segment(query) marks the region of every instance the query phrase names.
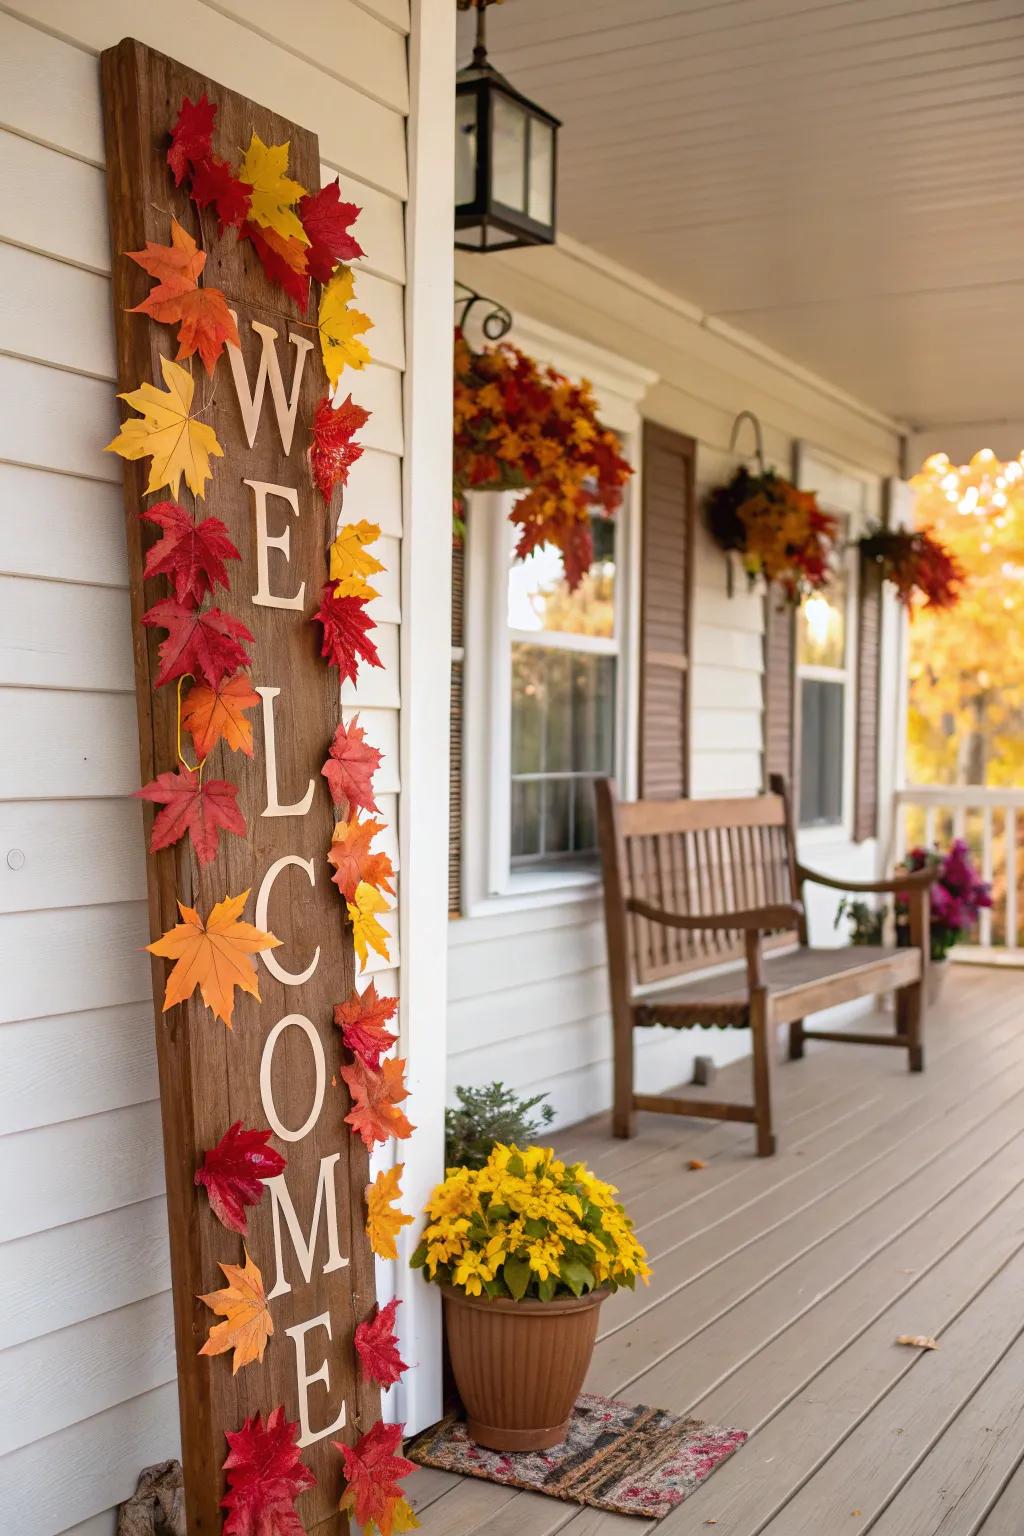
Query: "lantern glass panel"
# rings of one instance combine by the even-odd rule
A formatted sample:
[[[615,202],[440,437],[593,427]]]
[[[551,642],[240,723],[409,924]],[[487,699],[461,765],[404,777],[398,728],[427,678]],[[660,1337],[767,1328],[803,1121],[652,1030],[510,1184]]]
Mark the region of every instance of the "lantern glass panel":
[[[456,96],[455,185],[455,205],[460,205],[473,202],[476,194],[477,138],[477,98],[475,92],[466,92]]]
[[[527,114],[521,106],[499,92],[493,94],[492,159],[492,193],[494,200],[519,211],[525,211]]]
[[[553,208],[552,204],[553,180],[554,133],[550,125],[534,117],[530,125],[529,192],[527,211],[530,217],[540,223],[549,225],[553,223]]]

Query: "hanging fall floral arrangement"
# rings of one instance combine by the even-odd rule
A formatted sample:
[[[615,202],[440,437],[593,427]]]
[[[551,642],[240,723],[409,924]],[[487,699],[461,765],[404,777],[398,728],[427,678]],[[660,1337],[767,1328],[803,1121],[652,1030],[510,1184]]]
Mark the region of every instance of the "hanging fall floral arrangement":
[[[923,606],[939,609],[950,608],[958,602],[965,574],[958,560],[940,540],[927,530],[906,530],[886,528],[879,524],[871,527],[858,543],[864,556],[880,565],[883,579],[894,586],[898,600],[910,611],[918,599]]]
[[[610,516],[621,504],[624,484],[633,471],[621,454],[618,437],[599,423],[595,399],[586,380],[575,384],[550,367],[542,367],[513,344],[503,343],[475,353],[459,328],[455,334],[454,375],[454,495],[456,518],[464,518],[466,492],[523,490],[509,516],[520,533],[515,553],[522,558],[546,543],[561,550],[569,590],[576,588],[593,560],[590,518],[596,510]]]
[[[712,489],[706,500],[707,521],[712,537],[722,550],[739,552],[751,586],[760,576],[779,587],[787,601],[796,604],[810,592],[823,588],[830,581],[839,528],[836,519],[821,509],[813,492],[803,492],[774,471],[759,469],[756,473],[741,465],[727,484]]]

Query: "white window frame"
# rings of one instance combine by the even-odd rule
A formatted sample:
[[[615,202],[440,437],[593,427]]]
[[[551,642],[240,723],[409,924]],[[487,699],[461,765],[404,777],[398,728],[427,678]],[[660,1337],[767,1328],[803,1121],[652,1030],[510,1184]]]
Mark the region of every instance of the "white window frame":
[[[797,708],[800,713],[800,733],[798,739],[802,744],[802,682],[806,680],[841,684],[843,688],[842,709],[843,759],[841,781],[841,813],[837,822],[805,824],[800,823],[799,791],[796,806],[799,836],[809,841],[834,842],[838,836],[852,840],[853,826],[856,721],[857,632],[859,572],[855,549],[851,548],[843,552],[842,565],[847,585],[845,612],[844,663],[842,667],[803,664],[799,660],[799,632],[798,628],[796,673]],[[841,517],[841,538],[845,543],[850,536],[847,517]],[[802,790],[802,769],[798,791]],[[798,613],[797,626],[803,621]]]
[[[640,562],[639,555],[640,401],[657,375],[537,322],[518,318],[509,339],[571,378],[589,378],[594,388],[601,420],[619,433],[634,472],[617,513],[615,620],[614,640],[510,630],[507,620],[508,555],[515,536],[508,518],[512,495],[472,494],[467,519],[465,562],[462,908],[468,918],[548,904],[555,905],[595,896],[601,882],[598,870],[551,866],[511,868],[511,643],[516,640],[617,655],[614,772],[626,796],[635,792],[638,739]]]
[[[846,644],[844,674],[842,816],[837,823],[803,826],[799,825],[799,802],[795,808],[800,849],[853,842],[856,758],[859,583],[859,564],[854,543],[881,511],[882,478],[813,444],[798,440],[794,453],[794,479],[798,489],[816,491],[821,507],[841,520],[841,540],[850,546],[843,555],[847,584]],[[800,666],[798,660],[795,665],[796,709],[798,723],[801,704],[800,682],[803,677],[836,680],[837,669]]]

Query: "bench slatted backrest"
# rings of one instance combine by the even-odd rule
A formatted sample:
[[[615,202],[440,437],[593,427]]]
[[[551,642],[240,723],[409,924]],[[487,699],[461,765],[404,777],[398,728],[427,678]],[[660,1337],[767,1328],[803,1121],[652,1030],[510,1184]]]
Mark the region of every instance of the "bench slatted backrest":
[[[722,914],[779,902],[788,903],[796,898],[790,829],[784,797],[775,793],[754,798],[701,800],[610,802],[610,815],[602,818],[602,842],[613,839],[615,848],[602,847],[607,880],[609,854],[616,859],[623,899],[634,897],[665,910],[685,915]],[[632,913],[626,917],[627,942],[635,980],[642,984],[745,958],[743,935],[736,930],[691,932],[667,927]],[[766,941],[768,948],[795,942],[791,932]]]

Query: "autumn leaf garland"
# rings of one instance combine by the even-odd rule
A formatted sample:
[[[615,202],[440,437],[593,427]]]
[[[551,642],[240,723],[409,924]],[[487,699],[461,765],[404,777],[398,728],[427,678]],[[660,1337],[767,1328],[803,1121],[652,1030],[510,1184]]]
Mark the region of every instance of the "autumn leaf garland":
[[[143,625],[163,630],[155,687],[177,684],[179,762],[136,793],[156,806],[149,846],[156,853],[188,836],[200,864],[216,858],[221,835],[247,832],[234,784],[204,775],[205,761],[218,745],[253,756],[251,711],[260,701],[250,679],[250,630],[217,605],[217,589],[230,593],[229,564],[241,558],[220,518],[191,514],[179,502],[181,483],[201,499],[223,449],[205,415],[213,398],[197,398],[192,358],[212,377],[225,346],[240,344],[229,295],[203,282],[202,215],[212,209],[221,236],[231,229],[252,247],[267,276],[306,313],[313,283],[321,286],[315,323],[329,386],[334,390],[345,367],[362,369],[371,358],[362,338],[373,322],[354,306],[354,276],[347,263],[365,254],[351,231],[360,208],[342,199],[338,181],[312,193],[288,175],[289,144],[266,144],[254,133],[237,171],[213,150],[217,108],[204,97],[182,103],[166,157],[175,185],[185,187],[201,217],[199,242],[172,216],[166,246],[153,241],[126,255],[150,277],[153,286],[133,312],[176,329],[177,357],[160,359],[163,388],[147,382],[122,397],[135,411],[107,448],[129,460],[149,459],[147,494],[168,491],[171,496],[140,513],[161,532],[147,552],[144,577],[166,579],[169,593],[143,614]],[[388,910],[395,872],[387,853],[370,846],[381,832],[372,780],[381,759],[355,718],[338,726],[322,772],[339,815],[329,855],[361,966],[372,950],[388,961],[387,935],[378,918]],[[205,1003],[231,1029],[235,991],[259,997],[255,956],[280,941],[242,919],[248,891],[201,910],[179,903],[181,921],[147,948],[175,962],[165,988],[164,1011],[199,989]],[[224,1536],[246,1536],[255,1530],[300,1531],[294,1500],[316,1481],[299,1457],[296,1428],[279,1407],[228,1434]],[[403,1061],[388,1054],[398,1039],[387,1027],[398,1007],[371,983],[334,1010],[348,1060],[340,1068],[353,1102],[346,1120],[367,1144],[410,1135]],[[321,652],[344,680],[356,681],[359,665],[382,666],[367,605],[380,595],[372,581],[385,567],[367,547],[380,538],[379,526],[365,521],[342,526],[334,542],[316,616],[322,627]],[[245,1238],[248,1212],[286,1163],[269,1144],[270,1132],[234,1123],[194,1173],[218,1221]],[[385,1536],[415,1527],[416,1520],[396,1481],[410,1467],[397,1453],[402,1427],[375,1424],[354,1447],[341,1446],[348,1486],[340,1506]],[[261,1359],[274,1329],[260,1270],[244,1247],[241,1264],[221,1263],[225,1285],[200,1297],[217,1317],[200,1354],[231,1354],[233,1371]],[[310,425],[309,471],[326,505],[363,451],[356,437],[370,415],[349,396],[343,401],[320,400]],[[353,1341],[366,1380],[387,1389],[408,1369],[399,1354],[394,1299],[358,1324]],[[396,1235],[412,1218],[399,1210],[401,1163],[366,1186],[366,1231],[375,1254],[397,1258]],[[182,753],[182,735],[192,738],[195,766]]]

